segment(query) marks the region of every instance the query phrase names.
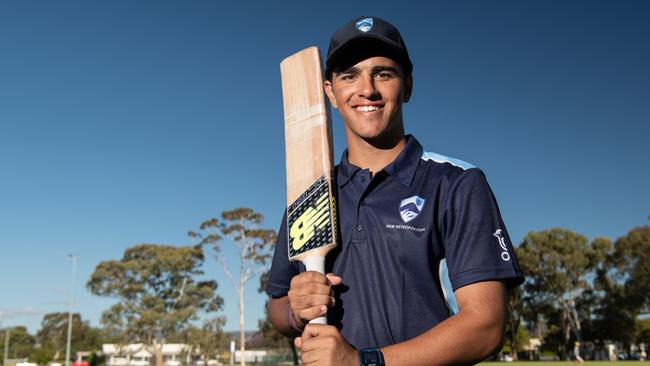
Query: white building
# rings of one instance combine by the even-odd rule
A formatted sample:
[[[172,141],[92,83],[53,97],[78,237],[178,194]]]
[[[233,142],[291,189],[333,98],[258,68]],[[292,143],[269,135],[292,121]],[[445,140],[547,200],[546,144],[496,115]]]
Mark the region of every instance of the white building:
[[[151,366],[155,365],[155,351],[153,346],[140,343],[123,345],[111,344],[103,344],[102,350],[106,358],[106,366]],[[164,344],[161,351],[163,359],[164,366],[194,366],[195,363],[192,357],[192,347],[185,344]]]

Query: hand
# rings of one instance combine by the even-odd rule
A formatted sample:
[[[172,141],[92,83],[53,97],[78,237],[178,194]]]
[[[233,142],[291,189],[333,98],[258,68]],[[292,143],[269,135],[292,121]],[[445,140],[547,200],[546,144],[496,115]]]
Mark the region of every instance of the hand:
[[[304,365],[317,366],[357,366],[359,361],[357,350],[350,345],[340,333],[336,327],[328,325],[312,324],[308,324],[305,328],[301,337],[295,338],[294,343],[297,348],[301,350],[301,359]]]
[[[337,285],[342,283],[342,278],[329,273],[325,276],[315,271],[306,271],[292,278],[288,295],[289,301],[296,325],[301,328],[311,320],[319,317],[323,315],[327,312],[327,308],[334,306],[335,301],[333,295],[332,286]]]

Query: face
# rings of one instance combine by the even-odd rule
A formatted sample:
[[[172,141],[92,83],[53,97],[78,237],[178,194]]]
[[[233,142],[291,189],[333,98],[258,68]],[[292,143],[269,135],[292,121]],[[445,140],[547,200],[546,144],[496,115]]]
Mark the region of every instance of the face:
[[[366,59],[339,73],[334,73],[331,80],[324,83],[325,90],[333,107],[338,109],[345,123],[346,134],[350,143],[350,138],[359,138],[369,141],[378,141],[388,138],[394,138],[396,134],[403,135],[402,104],[407,102],[410,96],[412,83],[410,77],[405,79],[401,68],[398,63],[389,58],[376,56]]]

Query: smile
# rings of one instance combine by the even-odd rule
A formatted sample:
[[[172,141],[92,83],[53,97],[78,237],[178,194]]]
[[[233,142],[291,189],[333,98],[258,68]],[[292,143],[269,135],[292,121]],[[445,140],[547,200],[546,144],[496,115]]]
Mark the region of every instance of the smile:
[[[375,106],[377,105],[372,106],[366,105],[362,105],[360,106],[355,106],[354,109],[358,111],[365,112],[369,112],[376,111],[380,109],[380,106]]]

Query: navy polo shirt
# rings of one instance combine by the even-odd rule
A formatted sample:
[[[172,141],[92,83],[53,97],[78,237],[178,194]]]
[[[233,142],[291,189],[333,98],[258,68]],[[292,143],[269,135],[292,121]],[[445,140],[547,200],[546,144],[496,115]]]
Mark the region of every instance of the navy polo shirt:
[[[337,170],[337,198],[340,235],[337,248],[327,255],[326,270],[342,277],[344,284],[334,287],[336,306],[328,311],[328,323],[338,327],[345,338],[354,348],[380,347],[404,341],[421,334],[459,311],[453,291],[465,285],[488,280],[502,280],[510,287],[520,285],[524,279],[493,194],[481,170],[465,162],[425,151],[414,137],[407,136],[406,146],[394,161],[372,177],[369,171],[350,164],[345,151]],[[286,223],[283,218],[273,259],[267,293],[274,298],[286,296],[293,276],[305,270],[303,264],[288,261]]]

